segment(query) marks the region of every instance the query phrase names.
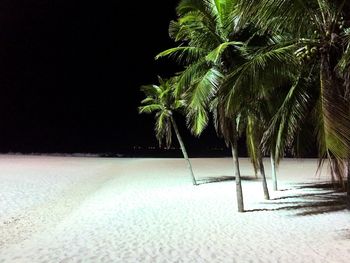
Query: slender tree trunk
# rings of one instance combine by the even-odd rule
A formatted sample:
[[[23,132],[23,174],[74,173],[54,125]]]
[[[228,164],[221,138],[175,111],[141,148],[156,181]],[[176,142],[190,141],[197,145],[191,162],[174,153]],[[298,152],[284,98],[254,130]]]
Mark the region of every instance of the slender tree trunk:
[[[234,165],[234,173],[236,185],[236,192],[237,200],[238,212],[244,212],[244,205],[242,187],[241,182],[241,178],[239,165],[238,154],[237,139],[235,138],[233,144],[231,141],[231,148]]]
[[[258,173],[259,172],[255,171],[255,178],[258,179]]]
[[[191,163],[188,157],[186,149],[181,137],[177,126],[175,121],[173,117],[171,115],[171,121],[177,137],[179,143],[185,160],[186,160],[187,166],[190,172],[190,174],[192,181],[193,185],[198,185],[194,175]]]
[[[350,159],[348,159],[347,166],[347,192],[346,201],[347,209],[350,210]]]
[[[271,164],[271,169],[273,185],[273,190],[276,191],[278,190],[277,179],[276,170],[276,166],[275,157],[272,151],[271,152],[270,156]]]
[[[265,199],[268,200],[270,199],[269,193],[267,185],[266,177],[264,168],[263,159],[260,155],[259,158],[259,165],[260,173],[262,177],[262,181],[264,194]]]

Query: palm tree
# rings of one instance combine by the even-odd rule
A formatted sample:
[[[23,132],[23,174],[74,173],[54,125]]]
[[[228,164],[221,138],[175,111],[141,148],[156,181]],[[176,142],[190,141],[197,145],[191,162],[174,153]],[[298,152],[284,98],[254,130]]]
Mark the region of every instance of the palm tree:
[[[239,162],[238,149],[238,139],[241,132],[241,126],[239,120],[240,119],[233,116],[228,116],[225,114],[224,109],[219,96],[215,97],[210,106],[214,119],[214,125],[217,133],[219,137],[223,137],[227,145],[231,150],[233,160],[234,170],[234,174],[236,186],[236,195],[238,212],[244,212],[244,204],[242,184]]]
[[[288,134],[295,134],[297,127],[304,118],[294,118],[295,114],[287,112],[287,107],[294,106],[294,110],[299,112],[303,117],[308,116],[307,112],[311,110],[314,112],[313,116],[320,158],[328,158],[333,176],[343,183],[344,173],[350,150],[350,132],[349,101],[348,97],[350,81],[349,71],[350,67],[349,25],[350,15],[349,9],[350,5],[348,1],[342,0],[312,0],[308,1],[280,0],[238,0],[242,18],[251,19],[263,30],[281,34],[289,37],[289,43],[281,46],[289,46],[298,60],[300,68],[298,77],[294,78],[294,82],[287,97],[275,119],[284,122],[286,129],[294,130]],[[312,76],[309,81],[316,77],[317,81],[305,89],[302,84],[303,80],[308,79],[308,76]],[[280,60],[290,65],[292,64],[281,56]],[[317,99],[313,100],[316,93]]]
[[[235,170],[239,207],[243,207],[243,201],[238,159],[237,140],[244,121],[237,122],[238,118],[246,117],[241,111],[247,111],[246,107],[251,107],[247,101],[252,95],[246,92],[246,85],[242,85],[240,80],[236,84],[224,85],[228,74],[236,69],[249,59],[245,53],[248,48],[260,40],[269,41],[264,35],[258,35],[250,24],[241,26],[237,23],[238,19],[234,12],[236,4],[234,0],[218,1],[182,0],[177,8],[179,19],[171,22],[169,32],[175,41],[181,41],[179,46],[160,53],[157,58],[164,56],[174,56],[186,65],[185,70],[179,75],[179,84],[175,94],[185,94],[189,102],[187,118],[193,133],[199,135],[208,123],[208,106],[214,101],[218,102],[211,108],[217,122],[217,132],[223,136],[227,144],[232,150],[235,166]],[[264,198],[269,199],[268,191],[262,159],[260,144],[253,144],[254,149],[250,153],[259,153],[260,158],[253,162],[255,168],[259,169],[263,179]],[[249,126],[250,131],[257,128]],[[255,160],[255,154],[251,154],[252,159]],[[249,100],[251,104],[254,100]]]
[[[350,120],[349,113],[350,73],[350,3],[345,0],[314,0],[306,1],[284,0],[238,0],[242,24],[247,20],[252,21],[263,31],[273,34],[279,34],[286,38],[285,44],[280,43],[280,48],[287,48],[295,55],[291,59],[291,52],[287,54],[281,54],[278,60],[291,68],[283,73],[293,75],[290,87],[286,97],[280,108],[274,117],[266,134],[267,142],[269,136],[276,135],[274,140],[275,150],[275,155],[280,155],[287,145],[295,144],[299,133],[304,133],[305,120],[312,120],[314,131],[316,135],[321,166],[325,157],[330,165],[332,178],[337,179],[340,184],[344,186],[344,180],[346,176],[347,164],[350,154]],[[260,67],[259,72],[265,71],[268,67]],[[270,50],[276,50],[272,46]]]
[[[218,91],[222,82],[225,72],[231,66],[232,62],[230,58],[234,57],[239,58],[239,55],[234,55],[239,51],[238,47],[243,43],[233,40],[231,33],[235,32],[234,25],[232,22],[231,12],[235,1],[222,1],[182,0],[177,7],[178,20],[170,23],[169,31],[174,40],[180,42],[179,46],[165,51],[159,54],[157,58],[165,56],[175,56],[178,60],[186,65],[185,69],[179,76],[178,86],[175,92],[176,96],[183,95],[188,99],[187,118],[189,126],[194,134],[199,136],[206,127],[209,120],[208,112],[210,107],[214,110],[215,119],[217,131],[219,135],[223,136],[228,146],[231,147],[234,164],[234,170],[236,181],[237,203],[239,213],[244,211],[243,197],[238,157],[238,149],[237,145],[238,135],[237,113],[227,115],[220,100],[216,100],[217,104],[214,108],[211,104],[218,95]]]
[[[181,148],[183,155],[184,159],[186,160],[187,166],[189,170],[193,185],[198,185],[194,175],[191,163],[188,157],[188,155],[177,125],[173,116],[175,111],[181,110],[184,106],[184,100],[178,99],[174,97],[173,92],[173,88],[176,81],[176,78],[168,80],[164,80],[159,77],[159,85],[152,85],[142,86],[141,89],[147,97],[141,102],[142,106],[139,107],[139,113],[151,113],[155,112],[156,122],[155,128],[156,136],[159,142],[160,147],[161,146],[162,140],[165,139],[167,148],[169,148],[172,142],[172,127],[174,130],[177,138]]]
[[[261,143],[264,131],[264,125],[263,127],[264,122],[258,118],[262,115],[258,112],[253,113],[248,111],[248,115],[246,118],[247,123],[246,124],[246,136],[247,146],[248,152],[254,167],[256,167],[255,169],[259,171],[260,176],[262,177],[262,181],[264,194],[265,199],[269,200],[270,198],[269,191],[267,185],[265,170],[263,162],[263,153]]]

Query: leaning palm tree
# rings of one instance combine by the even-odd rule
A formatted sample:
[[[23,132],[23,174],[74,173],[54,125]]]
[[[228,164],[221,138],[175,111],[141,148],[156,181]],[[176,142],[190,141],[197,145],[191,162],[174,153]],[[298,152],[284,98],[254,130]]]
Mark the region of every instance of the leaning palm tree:
[[[236,118],[233,116],[230,117],[225,114],[224,109],[219,96],[218,96],[211,101],[210,109],[213,114],[214,124],[215,129],[219,137],[223,137],[227,146],[231,149],[234,167],[234,174],[236,186],[236,196],[237,202],[238,212],[244,212],[244,204],[242,184],[238,154],[238,139],[241,132],[241,126],[238,118]]]
[[[345,0],[314,0],[306,1],[284,0],[238,0],[242,24],[246,20],[253,21],[262,30],[274,34],[281,34],[289,39],[283,46],[292,50],[295,58],[289,59],[281,55],[279,60],[287,65],[295,64],[299,69],[284,101],[272,121],[267,135],[280,134],[276,139],[276,155],[282,153],[284,146],[295,140],[297,135],[306,119],[312,120],[316,136],[321,166],[323,160],[328,159],[331,170],[332,179],[336,179],[343,187],[346,174],[347,161],[350,156],[350,116],[349,111],[350,71],[350,2]],[[260,73],[264,70],[261,66]],[[297,59],[299,66],[295,63]],[[304,85],[306,81],[309,85]]]
[[[235,166],[235,174],[237,174],[238,162],[235,158],[237,154],[237,138],[231,138],[238,135],[242,125],[238,125],[237,119],[247,116],[241,112],[246,111],[249,106],[247,98],[252,97],[247,88],[247,84],[238,79],[237,83],[231,83],[227,85],[223,85],[226,81],[228,74],[235,70],[251,58],[245,54],[248,46],[250,50],[255,43],[270,40],[263,34],[257,34],[256,30],[249,24],[241,26],[237,23],[239,19],[235,13],[236,1],[232,0],[215,1],[211,0],[206,1],[198,0],[182,0],[176,8],[180,19],[171,22],[169,31],[174,40],[180,42],[179,46],[160,53],[157,58],[164,56],[174,56],[186,65],[185,70],[179,75],[179,84],[175,94],[187,94],[189,105],[187,111],[188,122],[194,134],[199,135],[208,123],[208,107],[215,98],[218,104],[213,108],[219,122],[219,134],[223,136],[228,145],[232,150]],[[265,176],[262,176],[265,196],[268,200],[269,196]],[[256,159],[260,163],[254,167],[259,167],[261,174],[265,175],[262,158]],[[250,153],[262,152],[257,143],[253,145],[256,149]],[[241,189],[240,178],[236,176],[238,188]],[[238,205],[243,208],[243,203]],[[231,81],[235,78],[229,77]]]
[[[155,112],[156,122],[155,128],[156,136],[161,147],[163,139],[165,139],[166,145],[169,148],[172,142],[172,127],[174,130],[177,138],[185,160],[187,164],[192,181],[193,185],[198,185],[194,175],[191,163],[177,125],[174,118],[174,112],[182,109],[185,105],[184,100],[178,99],[173,95],[173,88],[176,81],[176,78],[168,80],[164,80],[159,77],[159,85],[152,85],[142,86],[141,89],[147,97],[141,102],[142,106],[139,107],[139,113],[151,113]]]
[[[252,163],[253,163],[254,169],[256,169],[260,175],[262,179],[264,195],[265,199],[269,200],[270,197],[267,185],[265,170],[263,162],[263,153],[261,145],[262,138],[264,133],[264,125],[263,127],[264,122],[260,119],[261,111],[255,112],[248,111],[246,118],[246,143],[249,155]]]
[[[230,34],[235,31],[231,16],[233,5],[235,1],[231,0],[220,1],[182,0],[177,7],[178,20],[170,23],[169,32],[173,39],[180,42],[179,46],[165,51],[159,54],[157,58],[165,56],[175,56],[178,60],[186,65],[185,70],[180,74],[177,89],[174,91],[176,96],[182,95],[186,96],[188,102],[187,113],[188,124],[194,134],[199,136],[206,127],[209,120],[209,111],[212,102],[216,97],[227,68],[231,67],[232,57],[237,57],[238,48],[242,43],[234,40]],[[221,101],[217,100],[218,106],[214,107],[218,125],[216,125],[218,133],[223,136],[228,146],[231,147],[234,161],[234,169],[235,173],[238,211],[242,212],[244,211],[241,181],[239,167],[237,142],[238,138],[237,123],[237,113],[227,115]]]
[[[295,107],[303,116],[312,107],[315,112],[314,117],[320,158],[326,157],[329,161],[333,177],[343,183],[346,161],[349,156],[350,148],[350,133],[349,100],[347,96],[349,92],[349,77],[350,60],[349,37],[350,3],[345,0],[313,0],[307,1],[281,0],[239,0],[242,17],[252,20],[262,29],[291,36],[288,45],[292,49],[301,66],[300,75],[296,78],[284,105],[290,107],[294,94],[300,92],[301,87],[300,82],[308,75],[317,76],[317,82],[310,87],[317,89],[318,97],[315,104],[311,107],[309,100],[309,93],[316,93],[311,90],[305,90],[303,101],[299,101],[299,107]],[[286,127],[298,126],[299,121],[289,119],[289,123],[286,123]],[[283,119],[289,114],[286,108],[281,110],[278,118]]]

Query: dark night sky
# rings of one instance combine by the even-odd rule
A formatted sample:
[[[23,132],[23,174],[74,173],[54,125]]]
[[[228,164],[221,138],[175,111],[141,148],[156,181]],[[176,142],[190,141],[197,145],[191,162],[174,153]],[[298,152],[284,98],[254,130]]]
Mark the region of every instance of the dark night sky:
[[[154,56],[161,51],[174,45],[168,36],[168,24],[175,16],[176,0],[127,2],[127,1],[37,0],[1,0],[0,5],[0,86],[1,90],[0,103],[0,152],[55,152],[130,153],[135,145],[146,147],[157,145],[153,131],[153,116],[138,115],[137,107],[142,97],[138,86],[155,82],[157,75],[169,76],[177,69],[168,60],[154,61]],[[213,130],[208,132],[199,140],[193,138],[183,129],[190,153],[203,152],[214,146],[222,147],[223,143],[215,138]],[[178,120],[184,123],[183,119]]]

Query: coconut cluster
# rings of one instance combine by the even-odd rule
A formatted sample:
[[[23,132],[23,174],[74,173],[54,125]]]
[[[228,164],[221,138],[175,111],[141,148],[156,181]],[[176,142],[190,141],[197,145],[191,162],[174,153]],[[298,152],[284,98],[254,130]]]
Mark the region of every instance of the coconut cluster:
[[[318,52],[319,51],[317,46],[305,45],[305,46],[299,49],[295,52],[296,57],[298,58],[299,62],[307,62],[309,61],[313,58],[317,56]]]
[[[345,26],[345,21],[343,15],[337,23],[340,30],[342,30]]]

